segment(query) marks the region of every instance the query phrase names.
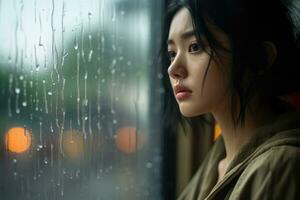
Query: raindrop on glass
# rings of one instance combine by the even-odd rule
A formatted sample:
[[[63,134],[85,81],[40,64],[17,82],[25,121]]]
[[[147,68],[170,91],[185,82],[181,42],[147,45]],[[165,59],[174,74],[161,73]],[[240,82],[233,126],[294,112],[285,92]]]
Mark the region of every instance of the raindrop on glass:
[[[44,164],[47,165],[48,163],[48,158],[46,156],[44,159]]]
[[[163,78],[163,74],[162,73],[158,73],[157,76],[158,79],[162,79]]]
[[[18,94],[20,93],[20,88],[15,88],[15,93]]]
[[[148,169],[152,168],[153,164],[150,162],[149,161],[146,165],[146,166]]]

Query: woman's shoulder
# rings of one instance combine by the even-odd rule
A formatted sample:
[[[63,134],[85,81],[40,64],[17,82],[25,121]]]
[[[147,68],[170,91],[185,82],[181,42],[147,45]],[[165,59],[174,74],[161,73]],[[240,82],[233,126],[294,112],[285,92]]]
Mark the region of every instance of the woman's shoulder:
[[[295,123],[295,120],[299,122],[299,124],[295,126],[291,126],[290,128],[286,127],[282,129],[275,131],[277,129],[273,129],[276,133],[274,134],[259,145],[252,154],[249,155],[249,159],[248,164],[244,171],[244,174],[248,173],[252,173],[256,175],[262,173],[267,173],[264,175],[278,175],[277,173],[283,174],[288,172],[291,173],[295,173],[290,169],[297,169],[300,165],[300,114],[298,119],[291,118]]]
[[[265,169],[268,170],[265,172],[269,173],[278,170],[282,170],[287,171],[288,168],[294,165],[297,165],[293,167],[300,167],[300,129],[295,129],[284,133],[280,133],[277,135],[277,139],[273,138],[271,139],[272,141],[266,144],[262,145],[261,150],[259,150],[256,156],[249,162],[248,166],[244,171],[253,171]]]
[[[300,199],[300,193],[298,189],[300,186],[300,172],[299,168],[300,164],[300,129],[292,129],[280,132],[264,144],[255,156],[249,162],[239,177],[235,186],[230,196],[233,199],[241,199],[245,198],[256,199]]]
[[[300,165],[300,114],[287,114],[279,117],[277,121],[259,130],[256,135],[248,144],[244,146],[231,164],[230,168],[226,173],[222,182],[216,186],[215,191],[220,191],[211,194],[209,199],[212,199],[216,196],[225,194],[222,199],[300,199],[300,193],[297,188],[300,188],[300,170],[298,169]]]

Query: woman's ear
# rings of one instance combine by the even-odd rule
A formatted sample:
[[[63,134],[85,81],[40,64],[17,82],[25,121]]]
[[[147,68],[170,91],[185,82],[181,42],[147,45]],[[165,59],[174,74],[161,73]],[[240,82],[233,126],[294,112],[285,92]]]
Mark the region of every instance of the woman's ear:
[[[260,69],[258,73],[258,75],[262,76],[263,75],[269,70],[270,70],[274,63],[277,57],[277,49],[274,43],[273,43],[269,41],[264,41],[263,43],[263,47],[265,52],[265,56],[267,57],[266,61],[266,65],[262,67],[264,68],[262,69]]]
[[[268,69],[273,65],[277,57],[277,49],[274,43],[273,43],[269,41],[265,41],[263,44],[264,47],[266,52],[268,65],[267,66]]]

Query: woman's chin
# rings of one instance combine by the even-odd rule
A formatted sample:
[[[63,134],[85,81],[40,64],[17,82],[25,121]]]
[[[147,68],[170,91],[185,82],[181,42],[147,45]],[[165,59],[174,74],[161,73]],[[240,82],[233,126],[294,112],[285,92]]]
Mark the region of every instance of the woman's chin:
[[[196,110],[190,110],[180,109],[181,114],[185,117],[195,117],[201,115],[197,112],[194,111]]]

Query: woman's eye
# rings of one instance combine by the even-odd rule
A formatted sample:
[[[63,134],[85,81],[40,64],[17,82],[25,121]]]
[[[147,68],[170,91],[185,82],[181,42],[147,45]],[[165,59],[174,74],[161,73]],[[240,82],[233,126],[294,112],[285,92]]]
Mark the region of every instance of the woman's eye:
[[[189,47],[189,52],[194,53],[198,52],[202,50],[202,46],[198,43],[192,43]]]
[[[171,62],[172,61],[174,60],[176,56],[176,52],[174,51],[168,51],[168,55]]]

